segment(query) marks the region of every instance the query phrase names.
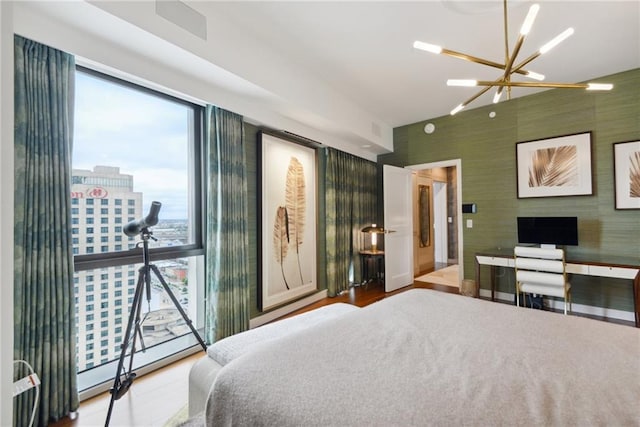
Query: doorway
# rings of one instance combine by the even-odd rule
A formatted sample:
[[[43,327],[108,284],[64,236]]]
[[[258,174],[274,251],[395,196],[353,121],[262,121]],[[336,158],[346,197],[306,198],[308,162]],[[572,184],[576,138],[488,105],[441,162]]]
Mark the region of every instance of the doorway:
[[[442,270],[453,264],[457,264],[456,277],[458,284],[464,276],[463,267],[462,203],[461,186],[461,159],[455,159],[444,161],[407,166],[414,174],[414,204],[415,208],[414,219],[414,241],[414,276],[418,277],[429,271]],[[427,213],[423,214],[418,209],[424,209],[424,202],[420,199],[426,192],[430,194]],[[424,216],[429,216],[432,229],[425,232],[424,227],[420,222]],[[431,238],[426,241],[425,235]]]

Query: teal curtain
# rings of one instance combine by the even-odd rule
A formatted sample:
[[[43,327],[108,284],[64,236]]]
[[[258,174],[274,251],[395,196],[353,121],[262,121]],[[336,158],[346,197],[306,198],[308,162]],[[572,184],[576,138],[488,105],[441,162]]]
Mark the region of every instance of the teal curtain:
[[[73,260],[71,240],[71,210],[70,190],[75,64],[73,56],[16,35],[15,40],[15,144],[14,305],[14,358],[27,361],[41,378],[41,391],[34,425],[45,425],[62,417],[77,409],[75,308],[73,281]],[[35,393],[26,392],[14,399],[14,424],[20,426],[29,424]],[[25,375],[17,372],[18,378]]]
[[[332,148],[326,148],[325,194],[326,212],[326,243],[327,287],[329,296],[334,296],[349,288],[352,276],[354,282],[361,282],[360,262],[358,253],[362,249],[363,237],[360,230],[365,226],[375,222],[377,199],[377,167],[375,163],[366,160]]]
[[[207,195],[206,260],[206,299],[205,340],[210,343],[249,328],[250,300],[248,265],[248,222],[246,164],[243,117],[213,106],[206,106],[205,127],[208,189]]]

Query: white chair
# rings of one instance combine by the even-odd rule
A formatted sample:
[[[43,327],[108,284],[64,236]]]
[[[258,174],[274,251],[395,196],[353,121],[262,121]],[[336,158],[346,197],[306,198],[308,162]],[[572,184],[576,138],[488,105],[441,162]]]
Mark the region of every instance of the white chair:
[[[516,283],[516,303],[519,307],[520,293],[538,294],[563,298],[564,302],[564,314],[567,314],[567,301],[569,304],[569,312],[571,312],[571,299],[570,292],[571,286],[567,279],[567,275],[565,267],[564,250],[560,249],[552,249],[533,247],[522,247],[518,246],[514,248]]]

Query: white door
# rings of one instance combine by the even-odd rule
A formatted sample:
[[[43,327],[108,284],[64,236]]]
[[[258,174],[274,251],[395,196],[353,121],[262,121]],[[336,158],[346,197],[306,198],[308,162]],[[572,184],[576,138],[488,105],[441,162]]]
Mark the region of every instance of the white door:
[[[435,254],[435,263],[448,263],[448,245],[447,230],[448,226],[447,209],[447,184],[440,182],[434,182],[433,186],[434,190],[434,232]]]
[[[389,292],[413,283],[413,239],[412,202],[412,172],[407,169],[384,165],[383,170],[384,220],[384,227],[387,231],[384,244],[385,258],[385,291]]]

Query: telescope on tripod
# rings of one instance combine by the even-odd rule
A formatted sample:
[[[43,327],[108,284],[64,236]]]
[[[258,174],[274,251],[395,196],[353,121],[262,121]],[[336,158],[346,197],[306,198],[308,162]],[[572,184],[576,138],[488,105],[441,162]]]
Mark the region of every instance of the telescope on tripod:
[[[155,240],[149,227],[158,224],[158,216],[161,206],[161,202],[153,201],[147,216],[130,222],[123,228],[123,232],[129,236],[140,235],[141,239],[137,246],[142,245],[143,265],[140,269],[125,333],[121,346],[121,352],[113,385],[110,390],[111,398],[105,423],[105,427],[109,425],[110,420],[115,400],[119,399],[126,394],[136,377],[136,373],[133,370],[133,360],[136,349],[137,340],[140,339],[142,350],[145,351],[141,325],[141,311],[143,292],[146,292],[147,302],[150,307],[151,291],[151,273],[153,272],[167,294],[204,351],[208,350],[206,345],[172,291],[160,273],[157,267],[149,262],[149,240]],[[128,366],[125,368],[125,359],[130,348]]]

